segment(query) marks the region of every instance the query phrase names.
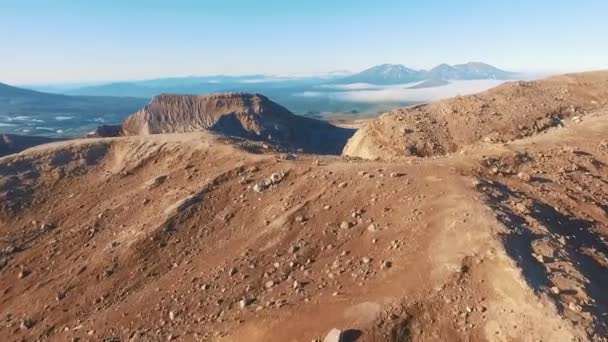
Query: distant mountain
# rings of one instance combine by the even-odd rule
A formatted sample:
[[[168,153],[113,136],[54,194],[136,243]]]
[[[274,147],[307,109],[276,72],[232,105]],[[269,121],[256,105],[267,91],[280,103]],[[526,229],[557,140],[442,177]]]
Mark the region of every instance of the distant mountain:
[[[0,83],[0,133],[14,133],[23,134],[50,135],[73,132],[77,134],[83,133],[83,129],[96,127],[100,122],[111,121],[117,122],[147,103],[147,99],[125,97],[70,96],[40,92]]]
[[[53,138],[37,136],[27,136],[7,134],[2,134],[0,137],[0,157],[11,154],[21,152],[21,151],[31,147],[47,143],[61,141],[62,139]]]
[[[127,97],[108,97],[86,96],[71,96],[56,94],[45,93],[27,89],[11,86],[0,82],[0,115],[13,114],[41,114],[45,113],[52,114],[80,114],[95,111],[101,112],[106,111],[112,111],[131,112],[147,102],[146,99]]]
[[[442,64],[426,72],[426,78],[433,80],[471,80],[494,79],[510,79],[514,77],[515,73],[502,70],[488,64],[477,62],[470,62],[470,63],[454,65]]]
[[[364,83],[380,85],[401,84],[414,82],[424,80],[425,76],[424,71],[414,70],[398,64],[383,64],[365,70],[359,73],[343,78],[339,79],[339,83]]]
[[[98,85],[84,87],[66,91],[65,94],[76,96],[109,96],[122,97],[127,96],[131,97],[148,98],[154,96],[156,91],[154,88],[137,84],[138,83],[122,82],[113,83]]]
[[[514,73],[502,70],[490,65],[478,62],[470,62],[470,63],[454,65],[442,64],[430,70],[415,70],[401,65],[387,64],[379,65],[350,76],[339,79],[336,82],[343,83],[365,83],[379,85],[405,84],[414,82],[423,81],[422,86],[414,86],[411,88],[424,88],[440,86],[448,83],[452,80],[472,80],[495,79],[510,79],[514,77]]]

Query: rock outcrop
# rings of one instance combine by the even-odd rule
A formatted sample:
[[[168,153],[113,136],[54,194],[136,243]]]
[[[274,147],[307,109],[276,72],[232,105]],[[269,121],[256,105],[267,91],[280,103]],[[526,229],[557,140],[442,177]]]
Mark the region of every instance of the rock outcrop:
[[[260,141],[265,141],[289,149],[301,150],[305,152],[329,154],[339,154],[347,140],[353,133],[351,129],[340,128],[323,121],[298,116],[262,95],[256,94],[227,93],[210,95],[158,95],[144,108],[126,119],[122,125],[122,135],[140,135],[210,131],[224,135]]]

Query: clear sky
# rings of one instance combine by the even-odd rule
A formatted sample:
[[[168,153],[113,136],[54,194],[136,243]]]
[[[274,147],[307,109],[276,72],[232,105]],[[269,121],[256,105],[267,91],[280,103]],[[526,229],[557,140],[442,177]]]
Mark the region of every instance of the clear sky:
[[[223,74],[298,74],[347,69],[357,71],[380,63],[399,63],[416,68],[428,68],[443,62],[452,64],[470,61],[481,61],[514,71],[572,71],[608,68],[608,0],[418,0],[95,0],[0,0],[0,81],[17,84],[72,81],[123,80],[173,76]]]

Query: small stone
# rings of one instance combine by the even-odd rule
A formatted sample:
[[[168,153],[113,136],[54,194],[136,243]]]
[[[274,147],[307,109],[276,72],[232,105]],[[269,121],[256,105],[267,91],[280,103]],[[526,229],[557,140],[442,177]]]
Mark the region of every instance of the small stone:
[[[33,327],[34,324],[32,320],[26,318],[26,319],[23,320],[20,325],[20,329],[25,330],[27,330]]]
[[[343,229],[347,229],[351,228],[351,223],[350,223],[346,221],[342,221],[340,224],[340,228]]]
[[[375,232],[377,229],[376,225],[372,223],[373,224],[368,225],[367,230],[370,232]]]
[[[519,172],[517,175],[517,177],[523,181],[528,182],[532,181],[531,180],[531,176],[528,174],[524,172]]]
[[[27,270],[23,269],[18,273],[18,278],[21,279],[22,279],[28,276],[31,273]]]
[[[552,287],[551,288],[551,292],[555,294],[555,295],[559,295],[560,293],[560,291],[558,287],[554,286]]]
[[[237,273],[237,269],[234,267],[232,267],[229,271],[229,276],[233,276]]]
[[[515,204],[515,209],[520,213],[525,214],[529,213],[529,210],[526,204],[522,202],[519,202]]]
[[[369,264],[371,261],[372,260],[368,257],[364,257],[360,260],[364,263],[362,264]]]
[[[570,302],[568,308],[573,311],[580,312],[582,311],[582,307],[579,305],[573,302]]]
[[[338,329],[334,328],[329,331],[329,332],[325,337],[323,340],[323,342],[341,342],[342,336],[342,331]]]
[[[544,257],[545,256],[539,255],[534,253],[533,256],[537,261],[541,263],[545,263],[546,261]]]
[[[170,320],[174,320],[176,317],[176,315],[174,311],[170,311],[169,314],[169,318]]]
[[[56,300],[59,301],[63,300],[64,299],[66,295],[65,292],[61,291],[58,291],[56,294]]]
[[[265,283],[265,287],[268,289],[272,288],[275,284],[273,280],[270,280]]]
[[[245,299],[240,300],[239,303],[239,307],[242,309],[244,309],[251,304],[252,301],[244,298]]]
[[[394,178],[401,177],[405,174],[398,172],[392,172],[390,175],[390,177]]]
[[[348,186],[348,183],[346,182],[342,182],[338,184],[339,189],[340,188],[344,188]]]
[[[392,262],[390,261],[383,261],[382,266],[383,269],[387,269],[392,267]]]

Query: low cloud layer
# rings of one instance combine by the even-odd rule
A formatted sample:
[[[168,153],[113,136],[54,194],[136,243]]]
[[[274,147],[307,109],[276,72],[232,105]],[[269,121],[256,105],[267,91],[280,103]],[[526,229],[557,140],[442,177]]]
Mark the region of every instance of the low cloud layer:
[[[498,80],[475,80],[473,81],[453,81],[446,85],[431,88],[407,89],[414,84],[408,84],[393,86],[376,86],[361,84],[332,85],[330,89],[343,90],[350,90],[348,91],[311,91],[296,94],[305,97],[326,97],[339,100],[362,103],[415,102],[423,102],[434,101],[461,95],[467,95],[477,93],[495,87],[505,82]]]

